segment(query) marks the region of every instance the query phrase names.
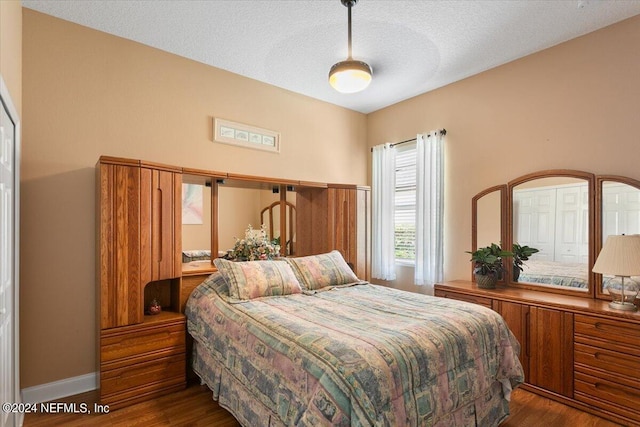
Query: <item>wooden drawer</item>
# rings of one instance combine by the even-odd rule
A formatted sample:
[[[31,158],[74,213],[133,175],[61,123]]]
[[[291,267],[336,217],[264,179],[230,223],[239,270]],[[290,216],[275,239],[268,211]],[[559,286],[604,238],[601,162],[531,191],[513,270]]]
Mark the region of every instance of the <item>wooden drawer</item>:
[[[138,403],[147,401],[154,398],[182,390],[186,388],[186,381],[178,382],[177,380],[173,379],[174,380],[162,383],[156,383],[142,387],[128,390],[123,392],[109,395],[100,398],[100,404],[104,405],[108,405],[110,412],[118,409]]]
[[[492,308],[492,301],[490,298],[486,298],[478,296],[463,294],[460,293],[437,289],[434,294],[435,296],[440,297],[454,299],[467,302],[473,303],[484,306],[488,308]]]
[[[147,327],[142,326],[134,330],[120,331],[113,331],[103,332],[101,338],[101,364],[112,362],[120,359],[138,356],[147,353],[154,353],[163,349],[175,348],[179,348],[184,351],[186,334],[184,321],[179,323],[170,325],[158,324]]]
[[[591,406],[595,406],[606,411],[611,411],[639,422],[640,420],[640,390],[637,386],[637,381],[632,381],[620,375],[614,374],[612,375],[599,372],[591,372],[587,369],[584,369],[585,372],[577,371],[575,374],[575,398]]]
[[[640,356],[635,356],[622,352],[620,352],[618,348],[608,349],[593,346],[581,343],[576,339],[574,346],[575,349],[574,358],[575,363],[584,365],[602,370],[606,372],[612,372],[620,374],[630,379],[634,379],[640,388]],[[580,366],[576,366],[576,370],[580,370]]]
[[[108,400],[107,396],[118,393],[129,391],[139,387],[152,388],[155,386],[160,388],[173,384],[185,384],[186,370],[185,354],[180,354],[161,358],[101,372],[101,395],[105,401]]]
[[[611,345],[620,345],[626,348],[637,349],[640,338],[640,325],[615,319],[606,319],[576,314],[575,317],[575,334],[598,339],[603,341],[602,345],[607,348]],[[632,350],[632,354],[636,354],[637,350]]]

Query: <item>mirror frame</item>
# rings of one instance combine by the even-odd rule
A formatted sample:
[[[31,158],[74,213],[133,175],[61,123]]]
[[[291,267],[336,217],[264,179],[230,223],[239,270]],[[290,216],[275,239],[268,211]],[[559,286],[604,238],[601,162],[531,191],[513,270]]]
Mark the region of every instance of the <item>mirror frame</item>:
[[[602,222],[603,216],[603,185],[605,181],[625,184],[640,190],[640,180],[616,175],[598,175],[596,178],[596,196],[595,200],[596,210],[595,214],[596,222],[595,243],[594,245],[596,254],[599,254],[604,243]],[[603,291],[602,287],[603,285],[602,274],[594,273],[594,278],[595,296],[597,299],[608,300],[612,300],[609,294]]]
[[[505,243],[507,249],[512,248],[513,242],[514,209],[512,205],[514,188],[519,185],[536,179],[545,178],[561,177],[582,179],[586,181],[588,186],[589,204],[588,212],[589,216],[588,234],[589,238],[588,265],[588,276],[589,284],[587,293],[574,290],[558,288],[549,286],[542,286],[534,284],[515,282],[512,280],[513,274],[513,266],[511,262],[507,263],[507,284],[515,287],[562,294],[593,298],[595,286],[594,275],[592,271],[593,264],[595,260],[595,236],[596,232],[595,205],[595,175],[591,173],[582,171],[565,169],[557,169],[555,170],[545,170],[524,175],[508,182],[507,187],[507,229]]]
[[[478,250],[478,201],[483,197],[496,191],[499,191],[500,197],[500,242],[505,242],[507,231],[507,225],[505,219],[507,211],[507,185],[497,185],[482,191],[475,195],[472,199],[472,252]],[[473,274],[473,263],[471,266],[471,273],[472,281],[475,281],[475,277]],[[497,282],[505,285],[505,276]]]
[[[298,187],[299,181],[284,180],[227,173],[187,168],[182,169],[183,176],[194,177],[188,181],[198,181],[202,180],[202,184],[211,189],[211,264],[211,268],[214,268],[214,260],[218,257],[219,247],[219,237],[218,233],[219,229],[219,186],[231,180],[235,186],[242,187],[244,183],[248,188],[253,187],[264,187],[264,189],[278,187],[279,195],[279,203],[281,212],[286,203],[286,193],[288,189]],[[286,233],[286,219],[281,214],[280,227],[285,227],[284,233]],[[281,246],[281,252],[284,250]]]
[[[214,171],[209,171],[187,168],[182,169],[184,183],[184,176],[190,176],[202,179],[206,189],[209,188],[211,192],[211,240],[210,244],[211,256],[211,267],[213,267],[213,261],[218,253],[218,238],[217,234],[218,214],[218,199],[217,184],[218,180],[224,179],[228,176],[226,173]]]
[[[513,209],[512,204],[514,187],[521,184],[538,178],[559,177],[568,177],[584,179],[588,182],[589,194],[589,239],[590,243],[589,254],[589,291],[585,293],[557,288],[517,282],[512,281],[513,268],[512,263],[507,263],[505,273],[509,279],[500,283],[508,286],[551,293],[569,294],[569,295],[601,300],[611,300],[610,295],[602,291],[602,275],[593,273],[592,268],[596,258],[603,246],[602,203],[604,181],[611,181],[628,185],[640,190],[640,180],[618,175],[597,175],[583,171],[564,169],[540,171],[521,176],[503,185],[494,186],[480,192],[472,198],[472,250],[477,250],[477,207],[478,199],[494,191],[500,190],[502,195],[501,218],[501,240],[507,249],[513,246]],[[473,272],[471,276],[473,281]],[[469,270],[473,271],[473,267]]]
[[[217,231],[211,233],[216,235],[211,238],[215,240],[216,258],[219,244],[217,232],[218,231],[219,205],[218,201],[219,185],[231,182],[233,187],[244,188],[252,188],[273,189],[277,187],[279,196],[280,223],[281,241],[286,241],[287,237],[286,214],[287,191],[295,192],[295,188],[301,185],[299,181],[244,175],[240,174],[228,173],[223,180],[217,180],[214,186],[215,190],[212,196],[212,204],[215,196],[215,207],[212,207],[212,217],[216,217],[212,227]],[[286,247],[280,246],[280,255],[285,256]]]

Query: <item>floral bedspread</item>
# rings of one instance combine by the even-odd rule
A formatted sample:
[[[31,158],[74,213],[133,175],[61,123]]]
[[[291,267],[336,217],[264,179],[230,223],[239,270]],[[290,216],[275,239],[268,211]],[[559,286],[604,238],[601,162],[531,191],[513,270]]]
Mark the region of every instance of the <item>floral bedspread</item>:
[[[536,260],[529,260],[525,264],[518,280],[520,283],[538,283],[584,289],[588,288],[588,269],[586,263],[566,263],[550,261]]]
[[[182,263],[186,263],[198,260],[211,260],[211,250],[183,250],[182,253]]]
[[[508,414],[508,396],[512,388],[523,381],[523,373],[518,357],[519,345],[500,316],[491,310],[474,304],[401,291],[369,284],[364,284],[321,292],[264,298],[231,305],[226,300],[226,286],[219,274],[214,274],[193,292],[187,304],[188,330],[195,339],[198,352],[207,351],[204,359],[212,363],[194,365],[197,373],[219,388],[221,370],[247,394],[257,399],[255,404],[248,404],[235,411],[237,418],[253,425],[346,426],[393,426],[470,425],[497,426]],[[214,398],[225,392],[214,389]]]

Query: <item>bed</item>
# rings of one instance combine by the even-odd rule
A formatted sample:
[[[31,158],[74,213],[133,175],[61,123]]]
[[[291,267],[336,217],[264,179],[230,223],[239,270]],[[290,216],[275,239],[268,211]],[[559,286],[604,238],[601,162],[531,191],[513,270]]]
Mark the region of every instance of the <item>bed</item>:
[[[567,263],[530,259],[523,266],[523,270],[518,278],[518,282],[525,283],[536,283],[583,289],[588,289],[588,269],[586,263]]]
[[[210,260],[211,258],[211,250],[182,250],[182,263],[188,263],[193,261]]]
[[[336,251],[329,254],[276,261],[259,261],[236,263],[222,260],[215,262],[220,269],[194,290],[187,303],[188,331],[194,337],[193,370],[213,392],[213,397],[244,426],[403,426],[496,426],[509,415],[508,401],[511,390],[524,380],[518,356],[519,345],[501,317],[490,309],[469,303],[396,290],[359,281]]]

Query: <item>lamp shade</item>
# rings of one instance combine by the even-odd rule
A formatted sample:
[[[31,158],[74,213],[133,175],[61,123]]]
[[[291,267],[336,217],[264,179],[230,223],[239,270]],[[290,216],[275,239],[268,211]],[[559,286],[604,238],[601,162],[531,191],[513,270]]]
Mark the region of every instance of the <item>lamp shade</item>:
[[[640,235],[609,235],[593,267],[592,272],[611,275],[628,277],[633,276],[640,276]]]
[[[371,68],[367,63],[360,61],[348,59],[337,63],[332,66],[329,73],[329,82],[332,87],[339,92],[344,93],[354,93],[365,89],[370,83],[372,79],[372,72]]]

